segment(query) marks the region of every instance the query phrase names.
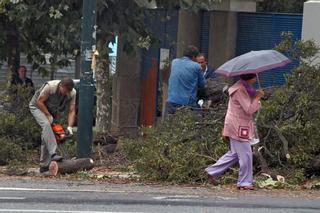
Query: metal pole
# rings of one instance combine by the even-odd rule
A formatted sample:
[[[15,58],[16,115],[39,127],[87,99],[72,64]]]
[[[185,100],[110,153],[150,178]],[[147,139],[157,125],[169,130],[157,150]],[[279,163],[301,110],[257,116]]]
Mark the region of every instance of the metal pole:
[[[78,128],[77,135],[77,158],[89,157],[91,153],[92,145],[92,136],[93,114],[94,91],[93,78],[93,72],[91,68],[92,59],[93,51],[95,51],[96,46],[96,0],[83,0],[83,14],[82,23],[81,46],[81,75],[80,79],[79,100],[78,112],[77,121]]]

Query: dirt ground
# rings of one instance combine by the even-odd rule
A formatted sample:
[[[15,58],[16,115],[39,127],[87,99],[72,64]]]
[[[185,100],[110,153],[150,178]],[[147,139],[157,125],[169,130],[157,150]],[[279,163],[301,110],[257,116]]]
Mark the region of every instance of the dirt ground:
[[[281,189],[263,188],[265,189],[257,189],[253,191],[243,191],[239,192],[233,184],[213,186],[207,183],[191,184],[177,184],[162,182],[156,182],[141,180],[138,175],[134,174],[132,165],[125,159],[124,155],[119,152],[116,152],[99,159],[99,155],[94,155],[95,165],[96,165],[91,171],[84,171],[73,174],[59,175],[55,177],[52,177],[46,174],[40,174],[38,166],[35,164],[28,166],[25,173],[15,174],[8,174],[8,167],[4,166],[0,167],[0,180],[12,179],[29,180],[29,179],[36,180],[56,180],[79,181],[89,181],[93,183],[102,183],[142,185],[150,187],[178,187],[200,189],[208,190],[208,193],[218,194],[222,196],[229,196],[236,195],[234,196],[243,195],[265,196],[272,197],[300,197],[302,196],[309,199],[320,199],[320,190],[311,190],[310,187],[314,182],[319,182],[319,179],[314,179],[307,182],[303,185],[295,188]]]

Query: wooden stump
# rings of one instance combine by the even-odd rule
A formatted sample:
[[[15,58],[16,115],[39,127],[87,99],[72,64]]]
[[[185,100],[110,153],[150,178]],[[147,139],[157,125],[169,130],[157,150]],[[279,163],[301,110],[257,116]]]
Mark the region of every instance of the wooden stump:
[[[53,176],[56,176],[58,173],[63,174],[70,173],[74,173],[78,171],[85,170],[89,170],[93,168],[94,166],[94,161],[90,158],[78,158],[80,159],[66,160],[65,159],[60,162],[52,161],[49,166],[49,174]]]

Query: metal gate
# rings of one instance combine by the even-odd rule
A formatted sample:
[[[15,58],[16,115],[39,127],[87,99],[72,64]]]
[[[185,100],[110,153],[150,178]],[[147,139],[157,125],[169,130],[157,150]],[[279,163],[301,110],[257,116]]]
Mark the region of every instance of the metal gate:
[[[176,55],[176,51],[175,44],[177,39],[178,19],[178,10],[169,10],[160,9],[156,10],[150,10],[155,16],[150,20],[145,20],[150,27],[152,32],[156,35],[159,40],[148,49],[142,52],[141,69],[141,91],[140,114],[140,126],[149,126],[153,124],[160,111],[161,102],[159,101],[159,97],[164,97],[160,95],[159,78],[159,68],[160,48],[164,48],[169,49],[170,59],[173,59]]]
[[[293,33],[293,39],[297,40],[301,39],[302,19],[302,15],[298,14],[293,15],[287,14],[259,13],[248,13],[240,12],[238,14],[237,39],[236,54],[237,56],[253,50],[272,49],[275,45],[281,41],[281,32],[285,32],[289,31]],[[266,72],[259,75],[260,80],[263,87],[278,85],[283,85],[285,82],[284,74],[290,71],[296,64],[292,63],[284,67],[272,70],[272,72]]]

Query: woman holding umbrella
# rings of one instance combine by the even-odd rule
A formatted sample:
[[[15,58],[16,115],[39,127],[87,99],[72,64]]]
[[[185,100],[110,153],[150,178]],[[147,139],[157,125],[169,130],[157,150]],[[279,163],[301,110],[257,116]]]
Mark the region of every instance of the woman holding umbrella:
[[[259,73],[276,68],[283,67],[292,61],[281,53],[275,50],[260,50],[258,51],[251,51],[249,52],[234,58],[221,65],[215,72],[228,77],[240,76],[240,80],[235,83],[229,90],[229,102],[222,135],[230,140],[230,150],[224,155],[214,164],[206,168],[209,178],[212,183],[215,183],[215,179],[234,164],[239,161],[240,166],[237,187],[238,189],[249,190],[253,190],[252,152],[250,142],[253,138],[254,133],[253,118],[253,114],[260,109],[260,105],[259,101],[264,95],[264,91],[260,89],[256,91],[253,86],[257,79],[260,88],[259,80],[257,77]]]
[[[218,160],[215,164],[211,165],[205,169],[209,176],[209,180],[214,184],[216,178],[237,162],[239,162],[240,167],[237,185],[237,189],[248,190],[253,190],[252,151],[250,142],[253,138],[254,133],[253,122],[253,115],[260,107],[259,101],[264,94],[263,89],[255,90],[253,86],[257,79],[256,74],[244,74],[240,76],[240,80],[236,82],[233,86],[229,88],[229,98],[228,107],[223,130],[223,137],[228,138],[230,142],[230,150]]]

